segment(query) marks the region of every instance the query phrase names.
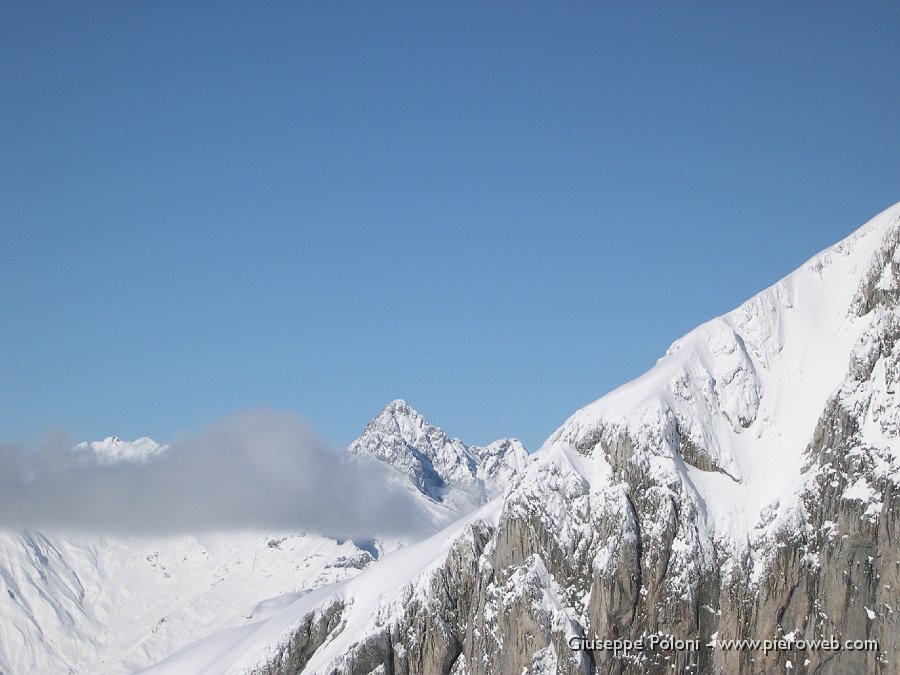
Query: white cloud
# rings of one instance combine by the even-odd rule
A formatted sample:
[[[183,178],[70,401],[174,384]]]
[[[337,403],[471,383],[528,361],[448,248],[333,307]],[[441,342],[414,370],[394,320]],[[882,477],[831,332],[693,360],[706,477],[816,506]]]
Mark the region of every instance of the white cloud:
[[[295,415],[264,410],[236,414],[217,423],[201,434],[182,436],[167,448],[137,457],[134,453],[80,445],[73,449],[62,438],[33,452],[17,445],[0,445],[0,526],[56,527],[124,533],[166,533],[212,529],[259,528],[305,529],[338,537],[419,534],[430,529],[430,522],[417,499],[393,479],[388,469],[379,463],[346,455],[317,436],[308,424]]]

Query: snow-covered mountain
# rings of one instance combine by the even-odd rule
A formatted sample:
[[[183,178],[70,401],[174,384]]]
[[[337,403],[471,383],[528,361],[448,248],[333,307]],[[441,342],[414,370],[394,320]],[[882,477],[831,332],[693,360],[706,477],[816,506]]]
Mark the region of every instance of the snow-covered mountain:
[[[0,532],[0,672],[7,675],[79,673],[130,673],[161,659],[187,642],[263,615],[272,606],[262,601],[277,596],[281,602],[323,585],[351,577],[372,560],[372,556],[352,543],[299,532],[231,532],[186,536],[129,538],[28,530]]]
[[[170,445],[162,445],[147,437],[142,437],[130,442],[111,435],[101,441],[83,442],[72,448],[72,452],[77,454],[90,453],[95,456],[99,464],[110,464],[122,461],[135,462],[145,462],[157,455],[163,454],[170,449]]]
[[[291,602],[264,619],[190,646],[147,672],[155,673],[455,673],[770,673],[896,673],[900,668],[900,630],[894,617],[900,606],[900,398],[900,205],[895,205],[767,290],[678,340],[648,373],[576,412],[553,434],[503,495],[423,542],[388,555],[356,577]],[[572,649],[579,640],[644,640],[645,650]],[[786,640],[786,649],[727,649],[727,639]],[[669,639],[696,640],[696,648],[677,651],[653,641]],[[851,649],[855,640],[875,640],[878,647]],[[797,641],[825,640],[828,648],[800,645]]]
[[[162,659],[181,646],[205,636],[258,621],[314,589],[354,577],[382,553],[411,542],[395,538],[389,541],[339,541],[308,532],[220,532],[185,536],[141,537],[105,536],[54,531],[0,531],[0,675],[81,673],[102,674],[130,673]],[[470,449],[427,422],[405,404],[394,402],[385,409],[394,411],[391,419],[405,430],[414,426],[424,434],[414,437],[382,426],[386,412],[382,412],[351,447],[362,455],[376,433],[386,447],[402,437],[405,448],[445,468],[450,466],[450,456],[440,451],[438,439],[460,451],[460,461],[473,462],[473,475],[463,471],[442,473],[442,489],[455,495],[495,493],[528,458],[518,441],[498,441],[487,448]],[[151,462],[174,450],[144,437],[130,442],[112,436],[101,441],[80,444],[71,449],[75,455],[94,456],[99,464]],[[397,468],[397,479],[420,497],[416,502],[436,529],[460,517],[457,508],[469,502],[449,503],[432,500],[407,479],[407,465],[388,461]]]
[[[418,491],[435,502],[448,504],[455,508],[471,503],[478,504],[499,494],[514,475],[523,469],[528,460],[528,453],[517,439],[498,440],[486,447],[464,445],[459,439],[450,437],[441,429],[430,424],[403,399],[390,402],[366,427],[362,435],[348,446],[348,451],[355,455],[374,458],[391,466],[407,476]]]

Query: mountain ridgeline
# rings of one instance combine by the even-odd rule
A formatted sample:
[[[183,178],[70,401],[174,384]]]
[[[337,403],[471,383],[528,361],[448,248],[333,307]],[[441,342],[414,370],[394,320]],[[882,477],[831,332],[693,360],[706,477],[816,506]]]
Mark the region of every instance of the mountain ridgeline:
[[[728,314],[709,321],[676,342],[648,373],[573,414],[547,441],[499,497],[429,539],[387,556],[353,579],[303,598],[231,639],[239,645],[227,659],[203,642],[181,656],[197,672],[367,674],[674,673],[897,673],[900,666],[900,529],[898,525],[900,470],[900,204]],[[403,468],[421,493],[438,497],[449,477],[474,483],[480,470],[470,452],[399,413],[403,404],[390,404],[358,448]],[[381,432],[389,427],[403,437],[427,438],[434,452],[424,458]],[[604,640],[627,640],[655,648],[606,649]],[[728,640],[781,640],[779,647],[748,644],[731,649]],[[166,661],[152,672],[178,672]]]
[[[366,427],[363,434],[347,447],[350,454],[376,459],[405,474],[420,493],[434,501],[463,508],[478,505],[500,494],[512,477],[523,469],[528,460],[528,453],[517,439],[498,440],[485,447],[464,445],[459,439],[451,438],[441,429],[428,423],[421,415],[402,399],[390,402]]]
[[[183,646],[220,631],[260,622],[276,608],[322,587],[355,577],[383,554],[410,543],[395,536],[362,541],[338,540],[314,532],[271,530],[201,532],[189,535],[108,536],[101,533],[0,529],[0,675],[90,673],[118,675],[137,671],[161,660]],[[437,530],[501,491],[515,473],[523,468],[529,457],[518,441],[505,439],[484,447],[469,447],[426,422],[419,413],[400,400],[390,403],[349,447],[349,456],[380,460],[392,468],[372,478],[388,480],[412,494],[408,504],[421,511],[421,520]],[[111,436],[101,441],[81,443],[70,450],[80,460],[92,459],[101,465],[128,463],[138,472],[182,449],[159,444],[146,437],[131,442]]]

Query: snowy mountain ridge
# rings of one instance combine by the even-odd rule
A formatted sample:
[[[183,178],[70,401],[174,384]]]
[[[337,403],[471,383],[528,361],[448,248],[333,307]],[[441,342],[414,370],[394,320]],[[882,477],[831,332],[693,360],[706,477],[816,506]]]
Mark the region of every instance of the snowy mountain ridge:
[[[730,530],[738,537],[751,531],[762,510],[791,488],[789,477],[798,478],[805,462],[804,451],[828,398],[839,389],[846,373],[850,354],[872,322],[871,316],[856,316],[861,283],[881,249],[896,247],[897,225],[885,226],[896,218],[896,207],[875,219],[849,237],[811,259],[798,270],[725,315],[709,321],[675,342],[651,371],[575,413],[545,444],[551,448],[573,448],[602,464],[606,459],[602,453],[587,453],[597,435],[623,433],[649,444],[663,443],[671,449],[671,465],[654,467],[665,474],[677,471],[675,457],[681,456],[720,533]],[[772,467],[779,466],[785,481],[772,474]]]
[[[351,454],[373,458],[391,466],[407,476],[420,493],[437,502],[453,505],[482,504],[487,498],[499,495],[511,478],[528,464],[529,455],[517,439],[501,439],[485,447],[464,445],[458,438],[451,438],[441,429],[430,424],[406,402],[398,399],[391,402],[367,425],[363,433],[347,448]]]
[[[215,532],[197,535],[127,537],[31,530],[0,530],[0,675],[90,673],[114,675],[133,672],[160,660],[192,640],[259,621],[315,589],[354,577],[382,554],[410,543],[402,540],[340,541],[310,532],[286,531]],[[425,434],[408,440],[444,439],[461,460],[472,458],[477,474],[444,472],[444,489],[460,496],[498,490],[528,457],[518,441],[500,440],[477,453],[430,424],[404,402],[404,416]],[[145,437],[131,442],[112,436],[101,441],[78,443],[71,453],[105,466],[118,462],[146,463],[175,450]],[[396,479],[419,497],[415,502],[436,529],[452,522],[469,503],[438,503],[417,491],[400,465]],[[438,458],[435,447],[428,446],[417,453]],[[352,447],[364,448],[365,432]],[[390,433],[382,428],[381,438],[389,442]],[[446,467],[455,458],[445,451]]]
[[[893,615],[900,602],[897,543],[900,539],[900,398],[900,205],[895,205],[779,282],[727,314],[706,323],[677,341],[649,372],[576,412],[549,438],[508,490],[478,513],[423,542],[417,552],[390,554],[355,579],[291,606],[237,635],[227,655],[208,642],[198,643],[148,672],[180,673],[175,664],[191,664],[190,672],[275,674],[290,673],[619,673],[896,672],[900,657],[900,632]],[[860,651],[745,652],[716,649],[719,639],[777,638],[875,640],[878,647]],[[571,637],[604,639],[672,636],[714,646],[696,651],[648,651],[618,654],[570,649]]]

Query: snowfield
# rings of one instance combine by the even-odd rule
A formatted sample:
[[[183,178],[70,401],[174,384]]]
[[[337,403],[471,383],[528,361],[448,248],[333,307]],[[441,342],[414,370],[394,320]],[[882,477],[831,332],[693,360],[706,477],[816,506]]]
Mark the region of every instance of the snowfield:
[[[372,558],[350,541],[342,543],[311,534],[275,532],[226,533],[162,538],[120,538],[27,531],[0,533],[0,671],[7,673],[85,673],[126,674],[159,660],[191,640],[249,621],[272,609],[263,599],[299,597],[310,590],[351,577]]]

